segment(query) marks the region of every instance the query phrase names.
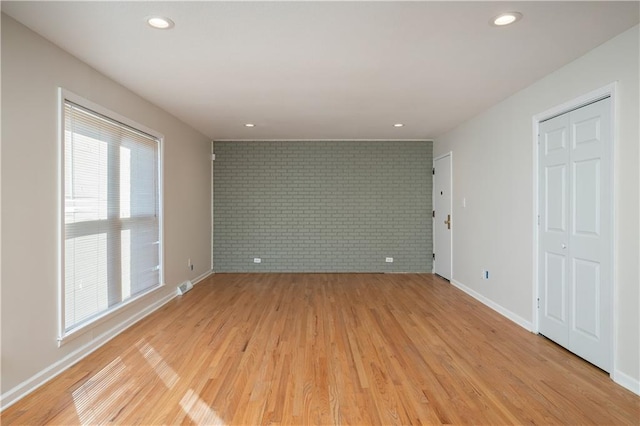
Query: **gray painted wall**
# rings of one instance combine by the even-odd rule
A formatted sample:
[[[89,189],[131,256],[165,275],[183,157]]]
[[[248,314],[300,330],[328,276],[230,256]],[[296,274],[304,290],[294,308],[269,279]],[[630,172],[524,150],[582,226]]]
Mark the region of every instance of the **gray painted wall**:
[[[432,268],[432,230],[431,221],[432,199],[432,142],[362,141],[242,142],[215,142],[214,187],[214,271],[219,272],[430,272]],[[261,257],[262,264],[253,264],[253,257]],[[394,263],[385,263],[385,257],[394,257]]]

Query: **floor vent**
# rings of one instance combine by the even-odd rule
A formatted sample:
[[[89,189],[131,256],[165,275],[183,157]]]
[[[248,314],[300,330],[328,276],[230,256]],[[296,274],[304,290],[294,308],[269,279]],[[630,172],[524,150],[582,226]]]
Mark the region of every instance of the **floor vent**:
[[[178,295],[182,295],[184,294],[193,288],[193,285],[191,281],[189,279],[178,286],[177,289]]]

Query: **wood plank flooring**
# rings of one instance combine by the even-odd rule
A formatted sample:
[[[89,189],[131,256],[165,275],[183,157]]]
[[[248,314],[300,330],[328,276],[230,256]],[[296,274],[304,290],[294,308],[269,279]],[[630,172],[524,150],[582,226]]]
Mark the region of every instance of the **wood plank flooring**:
[[[517,326],[439,278],[429,274],[388,275],[382,274],[218,274],[197,285],[193,290],[149,316],[58,377],[1,413],[2,424],[246,424],[348,424],[352,425],[405,424],[640,424],[640,397],[615,384],[608,375],[552,343]]]

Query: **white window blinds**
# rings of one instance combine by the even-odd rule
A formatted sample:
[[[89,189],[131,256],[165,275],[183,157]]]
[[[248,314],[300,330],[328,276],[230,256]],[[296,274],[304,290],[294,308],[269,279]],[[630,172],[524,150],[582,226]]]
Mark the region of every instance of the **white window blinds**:
[[[62,311],[63,335],[116,308],[124,302],[161,285],[161,265],[159,171],[159,140],[156,138],[71,102],[64,101],[64,252]]]

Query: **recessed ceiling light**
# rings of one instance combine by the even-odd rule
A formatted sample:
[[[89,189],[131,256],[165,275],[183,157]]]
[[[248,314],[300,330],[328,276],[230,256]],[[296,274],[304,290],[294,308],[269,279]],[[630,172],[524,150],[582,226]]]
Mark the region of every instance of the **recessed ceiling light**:
[[[250,127],[255,127],[255,124],[251,123],[247,123],[243,126],[247,127],[252,128]]]
[[[514,23],[522,18],[522,14],[518,12],[506,12],[508,13],[503,13],[495,17],[490,20],[490,24],[494,26],[503,26],[508,25]]]
[[[405,125],[401,123],[397,123],[392,126],[397,127],[402,127]]]
[[[147,18],[147,23],[152,27],[156,29],[168,29],[173,28],[175,24],[174,23],[171,19],[165,17],[159,16],[152,16]]]

